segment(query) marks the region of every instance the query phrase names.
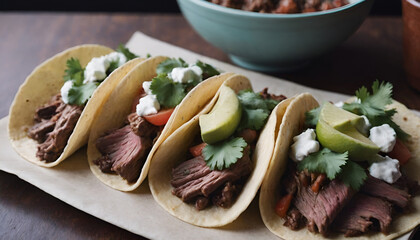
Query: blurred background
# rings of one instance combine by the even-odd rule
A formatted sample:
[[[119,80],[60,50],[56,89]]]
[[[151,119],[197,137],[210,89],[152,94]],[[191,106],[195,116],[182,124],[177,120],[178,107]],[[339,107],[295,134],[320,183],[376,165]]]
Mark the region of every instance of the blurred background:
[[[83,0],[61,1],[41,0],[17,0],[13,1],[7,0],[0,0],[0,11],[64,11],[87,12],[143,12],[178,13],[179,11],[176,0],[121,0],[117,1],[107,0],[93,0],[89,1]],[[397,0],[376,0],[371,11],[371,15],[401,15],[401,1]]]

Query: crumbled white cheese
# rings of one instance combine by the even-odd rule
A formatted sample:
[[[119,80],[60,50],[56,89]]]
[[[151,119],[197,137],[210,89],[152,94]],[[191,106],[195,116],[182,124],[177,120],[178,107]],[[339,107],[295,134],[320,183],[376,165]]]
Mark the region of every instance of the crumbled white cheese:
[[[185,68],[179,67],[172,69],[172,70],[168,75],[174,82],[185,83],[192,80],[194,81],[196,80],[201,81],[202,79],[202,72],[201,68],[195,65],[190,66]]]
[[[139,102],[136,107],[136,111],[137,115],[142,116],[144,116],[152,114],[156,114],[160,109],[160,105],[156,97],[156,95],[147,95],[139,99]]]
[[[335,106],[339,108],[342,108],[344,104],[344,102],[343,101],[339,101],[339,102],[334,103]]]
[[[370,127],[371,129],[371,124],[367,117],[364,115],[360,116],[364,119],[364,123],[360,126],[358,126],[358,131],[367,136],[369,132]]]
[[[396,141],[396,133],[394,129],[392,128],[387,124],[383,124],[383,125],[371,128],[370,130],[370,134],[369,139],[373,142],[378,146],[380,147],[381,151],[386,153],[390,152],[394,148]]]
[[[395,159],[390,158],[389,156],[384,156],[382,161],[376,162],[372,164],[369,168],[369,171],[370,175],[378,179],[380,179],[390,184],[394,183],[401,177],[401,173],[399,169],[399,161]]]
[[[124,64],[127,60],[124,54],[117,52],[113,52],[109,54],[99,57],[93,58],[87,65],[84,72],[84,79],[83,83],[98,81],[105,79],[107,75],[106,72],[107,70],[110,66],[111,62],[118,62],[118,66],[120,66]]]
[[[319,142],[315,140],[316,138],[316,134],[314,130],[315,129],[307,129],[307,130],[299,135],[295,136],[293,139],[294,143],[291,145],[289,155],[292,160],[296,162],[301,161],[307,156],[311,153],[313,153],[319,151]]]
[[[150,88],[152,81],[144,81],[142,84],[143,89],[146,94],[151,95],[152,95],[152,90],[151,92]]]
[[[64,103],[68,104],[69,102],[68,98],[69,92],[69,91],[72,87],[73,85],[73,81],[69,80],[65,82],[60,91],[61,93],[62,99]]]

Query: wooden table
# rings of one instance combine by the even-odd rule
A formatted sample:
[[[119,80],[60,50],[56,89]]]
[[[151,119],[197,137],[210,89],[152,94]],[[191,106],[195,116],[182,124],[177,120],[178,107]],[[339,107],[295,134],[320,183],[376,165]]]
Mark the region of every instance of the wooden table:
[[[6,116],[10,105],[19,86],[32,69],[49,57],[62,50],[75,45],[85,43],[99,43],[115,48],[120,43],[125,43],[136,30],[156,38],[223,61],[229,61],[224,53],[210,45],[197,35],[181,15],[144,14],[61,14],[39,13],[0,13],[0,117]],[[353,94],[356,89],[364,84],[370,86],[375,79],[388,81],[394,84],[394,98],[414,109],[420,110],[420,95],[407,85],[402,65],[402,18],[392,17],[371,17],[366,20],[356,34],[335,50],[317,60],[310,66],[297,72],[275,74],[276,76],[312,87],[349,94]],[[78,210],[43,192],[13,175],[0,171],[0,239],[83,239],[87,238],[98,239],[136,239],[141,237],[107,223]]]

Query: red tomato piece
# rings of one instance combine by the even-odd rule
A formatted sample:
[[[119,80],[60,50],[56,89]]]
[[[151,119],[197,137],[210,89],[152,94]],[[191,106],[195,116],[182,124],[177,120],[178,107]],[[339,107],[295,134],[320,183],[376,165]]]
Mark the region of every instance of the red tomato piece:
[[[412,156],[410,151],[407,147],[401,140],[397,139],[396,143],[392,151],[388,153],[388,156],[395,159],[399,160],[401,166],[407,163]]]
[[[288,194],[284,196],[277,202],[277,203],[275,207],[275,211],[277,214],[278,215],[283,218],[286,217],[287,212],[290,207],[291,202],[293,198],[293,196],[292,194]]]
[[[152,124],[156,126],[161,126],[165,125],[168,121],[170,117],[174,110],[174,108],[170,108],[172,109],[167,109],[161,110],[157,113],[155,114],[144,116],[143,117],[145,120]]]
[[[192,147],[190,148],[189,149],[190,153],[195,157],[197,157],[201,155],[202,153],[203,148],[207,145],[207,144],[203,142],[203,143],[200,144]]]

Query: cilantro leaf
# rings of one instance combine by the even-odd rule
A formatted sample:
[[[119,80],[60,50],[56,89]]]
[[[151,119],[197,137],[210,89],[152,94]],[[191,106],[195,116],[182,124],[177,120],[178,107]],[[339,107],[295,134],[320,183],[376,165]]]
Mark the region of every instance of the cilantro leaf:
[[[341,167],[348,162],[348,151],[342,154],[333,152],[327,148],[323,148],[322,150],[311,154],[304,158],[302,161],[298,163],[298,169],[302,172],[305,168],[310,172],[325,173],[330,180],[333,180],[337,174],[341,172]]]
[[[241,120],[240,124],[238,129],[240,130],[248,128],[250,129],[257,130],[261,129],[265,124],[267,118],[269,114],[269,112],[265,110],[261,109],[251,109],[243,108]]]
[[[173,68],[180,67],[188,67],[188,65],[183,59],[179,58],[178,59],[174,58],[170,58],[166,60],[159,64],[156,70],[156,73],[159,74],[165,73],[166,74],[171,72]]]
[[[64,81],[73,80],[76,85],[81,85],[84,79],[84,68],[82,68],[78,59],[71,57],[73,58],[68,59],[66,63],[67,68],[65,71],[65,75],[63,76],[64,80]]]
[[[243,90],[238,93],[238,98],[240,101],[243,107],[251,109],[261,109],[268,110],[267,104],[263,98],[258,94],[250,90]]]
[[[267,119],[270,113],[274,106],[278,104],[278,102],[274,100],[267,99],[263,99],[261,95],[250,90],[243,90],[238,93],[238,98],[242,106],[242,116],[241,121],[239,125],[238,130],[240,130],[248,128],[256,130],[260,129],[264,126]]]
[[[355,190],[359,190],[359,189],[363,184],[367,177],[367,175],[364,169],[358,164],[352,161],[347,161],[347,162],[342,168],[342,170],[340,174],[339,173],[339,177],[343,182],[343,183],[349,186]]]
[[[94,82],[90,82],[86,84],[84,84],[79,86],[73,85],[71,89],[69,90],[68,95],[69,104],[80,105],[84,105],[89,99],[99,84]]]
[[[181,83],[175,83],[164,74],[161,74],[156,77],[152,79],[152,82],[150,88],[152,92],[157,98],[160,104],[164,107],[170,108],[174,107],[179,104],[186,95],[184,87]]]
[[[122,44],[120,44],[116,50],[116,51],[121,53],[124,54],[127,59],[127,61],[131,60],[138,57],[137,55],[133,53],[127,48]]]
[[[200,67],[203,72],[202,75],[203,79],[206,79],[213,76],[218,75],[221,73],[212,66],[212,65],[204,63],[198,60],[196,63],[197,66]]]
[[[111,62],[110,63],[110,64],[107,70],[106,71],[106,75],[109,76],[113,71],[119,67],[119,62],[117,61],[113,61]]]
[[[318,122],[319,116],[321,109],[321,107],[317,107],[305,113],[305,125],[308,126],[316,126]]]
[[[242,158],[244,149],[247,145],[244,139],[240,137],[228,139],[216,144],[211,145],[209,144],[205,146],[202,152],[204,158],[207,165],[212,170],[216,169],[221,170],[225,168],[229,168],[232,164],[236,163],[238,159]]]
[[[378,126],[387,123],[396,131],[398,137],[403,140],[407,139],[410,135],[402,130],[396,123],[392,121],[392,117],[396,112],[394,109],[386,110],[386,105],[392,103],[392,97],[391,99],[393,85],[389,83],[381,83],[377,80],[373,83],[372,90],[372,94],[370,94],[366,87],[362,87],[356,91],[356,97],[360,100],[352,103],[345,103],[342,108],[353,113],[360,115],[365,115],[369,120],[373,126]]]

